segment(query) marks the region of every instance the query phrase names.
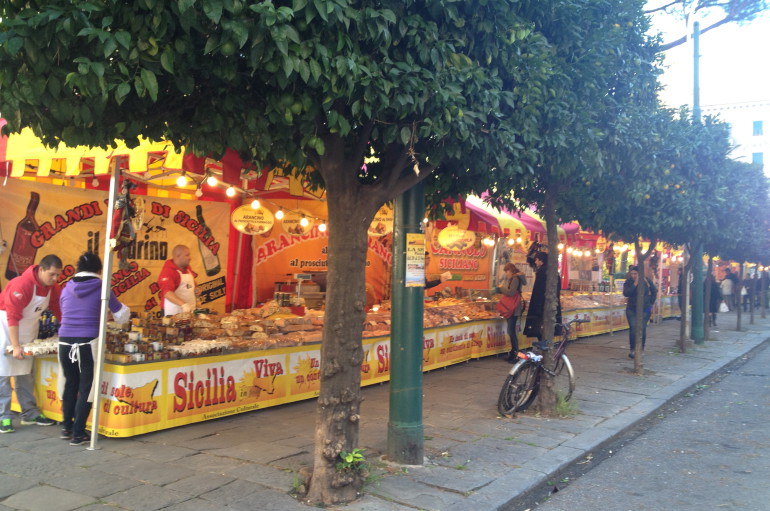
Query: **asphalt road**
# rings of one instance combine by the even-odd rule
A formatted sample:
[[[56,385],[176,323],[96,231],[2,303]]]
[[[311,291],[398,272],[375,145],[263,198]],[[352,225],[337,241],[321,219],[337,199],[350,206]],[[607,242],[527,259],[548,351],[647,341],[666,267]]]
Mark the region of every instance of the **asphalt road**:
[[[656,511],[719,510],[770,511],[770,349],[766,343],[751,354],[683,397],[669,404],[659,416],[611,445],[579,462],[514,510],[561,511],[601,510],[606,511]]]

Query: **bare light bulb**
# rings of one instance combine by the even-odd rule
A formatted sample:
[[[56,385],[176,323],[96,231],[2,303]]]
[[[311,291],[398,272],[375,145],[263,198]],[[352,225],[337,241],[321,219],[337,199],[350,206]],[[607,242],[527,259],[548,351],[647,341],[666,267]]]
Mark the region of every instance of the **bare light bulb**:
[[[423,220],[424,225],[425,224],[428,224],[429,220],[426,216]]]
[[[255,210],[260,208],[260,203],[258,199],[254,199],[251,203],[251,208]]]
[[[282,209],[282,208],[276,212],[275,217],[276,219],[280,220],[284,218],[284,213]]]
[[[307,226],[309,223],[308,219],[303,215],[299,223],[303,227],[307,227]]]
[[[202,197],[203,193],[201,189],[199,187],[195,192],[195,196],[199,198]]]
[[[98,187],[99,185],[99,180],[95,177],[94,176],[91,183],[92,187]]]
[[[216,186],[218,182],[216,177],[213,175],[209,175],[206,181],[207,184],[212,187]]]
[[[325,223],[322,223],[318,226],[318,230],[321,232],[325,232],[327,229],[327,227]]]
[[[564,244],[563,243],[559,243],[557,247],[559,249],[557,250],[562,250],[564,248]]]
[[[184,174],[182,175],[181,175],[177,178],[176,183],[177,187],[183,187],[187,185],[187,178]]]
[[[507,243],[510,247],[511,246],[515,243],[513,239],[509,238],[507,241]]]
[[[231,198],[235,196],[236,192],[235,188],[233,186],[229,186],[226,191],[226,195]]]

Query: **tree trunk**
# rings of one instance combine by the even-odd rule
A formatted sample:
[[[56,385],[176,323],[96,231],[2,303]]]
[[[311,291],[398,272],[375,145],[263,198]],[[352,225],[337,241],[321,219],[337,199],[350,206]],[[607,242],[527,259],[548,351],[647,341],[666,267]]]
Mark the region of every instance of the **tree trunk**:
[[[744,275],[744,265],[743,263],[740,264],[739,281],[737,288],[733,290],[734,296],[737,296],[736,303],[736,331],[741,331],[742,327],[741,323],[742,317],[742,306],[743,296],[741,295],[741,291],[743,283]]]
[[[639,239],[635,239],[635,249],[637,256],[638,276],[636,294],[636,308],[635,312],[636,318],[635,332],[634,334],[636,340],[634,354],[634,373],[638,375],[642,375],[644,371],[642,356],[643,336],[643,332],[646,325],[644,318],[644,299],[647,289],[647,271],[646,262],[648,257],[656,243],[656,240],[651,240],[647,253],[643,253]]]
[[[546,289],[542,325],[542,340],[550,343],[554,338],[554,330],[556,321],[557,301],[557,286],[561,286],[558,270],[559,255],[558,246],[558,229],[555,206],[555,190],[549,186],[545,194],[543,213],[545,219],[548,243],[548,265],[546,269]],[[554,391],[552,377],[545,372],[541,380],[536,409],[544,415],[552,415],[556,408],[556,395]],[[553,367],[553,350],[548,350],[543,353],[546,367]]]
[[[682,265],[682,289],[678,290],[682,297],[681,299],[682,307],[680,307],[680,334],[677,343],[680,353],[686,353],[687,327],[687,317],[688,309],[687,305],[689,282],[689,265]]]
[[[711,317],[711,305],[712,283],[714,279],[713,272],[713,257],[709,255],[707,266],[707,274],[704,280],[705,285],[704,294],[704,341],[708,341],[710,337]]]
[[[353,501],[362,487],[364,475],[358,470],[337,470],[336,466],[341,452],[349,452],[358,447],[360,402],[361,398],[360,386],[361,364],[363,359],[362,338],[362,326],[366,317],[365,274],[368,235],[367,230],[380,204],[374,197],[367,196],[354,181],[356,171],[350,170],[350,175],[340,172],[323,173],[326,187],[328,211],[328,246],[329,250],[325,315],[321,353],[320,382],[315,431],[314,464],[307,499],[310,503],[324,506]]]

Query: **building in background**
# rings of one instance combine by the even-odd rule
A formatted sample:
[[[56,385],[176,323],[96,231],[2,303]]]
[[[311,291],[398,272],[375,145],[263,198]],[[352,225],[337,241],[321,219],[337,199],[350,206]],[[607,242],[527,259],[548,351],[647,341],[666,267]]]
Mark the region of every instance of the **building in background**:
[[[770,155],[770,100],[762,101],[745,102],[711,105],[702,107],[702,115],[710,115],[718,117],[722,121],[729,123],[731,132],[731,141],[735,148],[731,156],[738,161],[760,164],[764,166],[767,175],[770,170],[764,163]]]

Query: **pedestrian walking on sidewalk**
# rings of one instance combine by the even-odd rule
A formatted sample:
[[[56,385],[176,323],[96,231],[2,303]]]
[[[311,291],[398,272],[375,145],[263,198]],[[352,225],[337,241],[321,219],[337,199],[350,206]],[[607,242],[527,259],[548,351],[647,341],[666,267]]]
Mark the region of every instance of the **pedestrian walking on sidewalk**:
[[[37,338],[39,330],[39,320],[45,310],[50,307],[55,316],[59,317],[59,290],[57,282],[63,268],[61,259],[55,255],[45,255],[38,265],[31,266],[19,276],[10,280],[0,295],[0,433],[11,433],[15,431],[12,424],[11,398],[14,391],[21,410],[21,425],[35,424],[42,426],[51,426],[56,422],[44,416],[37,405],[34,394],[33,357],[24,355],[23,345],[30,343]],[[14,388],[11,387],[10,377],[14,377]]]
[[[635,358],[636,336],[636,329],[637,319],[642,320],[642,349],[643,351],[646,343],[646,328],[651,316],[652,309],[657,295],[657,289],[652,280],[648,277],[641,278],[641,281],[645,288],[643,292],[644,300],[642,318],[637,318],[637,288],[639,284],[640,278],[638,267],[634,265],[629,267],[629,271],[624,284],[623,292],[623,296],[627,298],[626,315],[629,326],[629,358]]]
[[[729,311],[732,311],[734,306],[733,303],[733,281],[726,277],[719,284],[721,294],[724,301],[727,306]],[[729,271],[729,268],[726,270]]]
[[[512,263],[507,263],[504,267],[504,276],[498,287],[501,293],[506,296],[514,296],[518,294],[521,298],[521,291],[526,282],[526,276]],[[512,364],[518,361],[517,355],[519,350],[516,328],[518,318],[521,316],[523,309],[523,299],[520,298],[518,305],[514,311],[507,319],[507,331],[510,339],[511,349],[506,360]]]
[[[91,441],[85,429],[93,398],[90,397],[94,375],[93,343],[99,335],[101,315],[102,262],[97,254],[87,251],[77,261],[77,272],[63,289],[60,300],[60,307],[62,314],[59,332],[59,360],[65,380],[62,396],[62,439],[70,440],[70,445],[80,445]],[[110,289],[109,308],[116,323],[127,323],[130,319],[130,310],[118,300]]]
[[[714,276],[709,276],[704,283],[704,288],[710,282],[711,288],[708,313],[709,311],[709,316],[710,326],[716,327],[717,314],[719,311],[719,307],[723,298],[721,293],[720,286],[715,280]],[[705,288],[704,290],[704,296],[705,294]]]

